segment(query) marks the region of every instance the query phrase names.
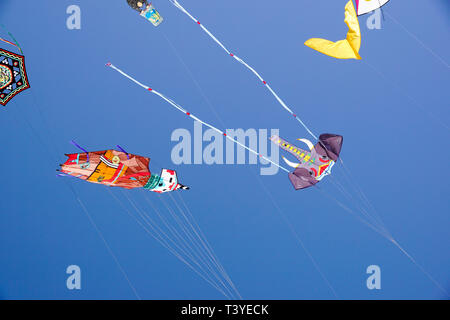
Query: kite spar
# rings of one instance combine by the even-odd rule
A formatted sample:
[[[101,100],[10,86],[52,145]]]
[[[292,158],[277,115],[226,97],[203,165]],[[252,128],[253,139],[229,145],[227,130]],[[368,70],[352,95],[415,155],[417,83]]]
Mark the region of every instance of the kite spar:
[[[191,15],[185,8],[180,5],[178,1],[174,0],[169,0],[173,5],[185,14],[190,18],[212,39],[231,57],[243,65],[254,74],[271,93],[276,99],[282,107],[292,115],[304,128],[314,139],[318,140],[318,138],[308,127],[302,120],[302,119],[295,114],[278,95],[270,86],[264,78],[252,67],[234,53],[227,49],[224,44],[217,39],[200,21]]]

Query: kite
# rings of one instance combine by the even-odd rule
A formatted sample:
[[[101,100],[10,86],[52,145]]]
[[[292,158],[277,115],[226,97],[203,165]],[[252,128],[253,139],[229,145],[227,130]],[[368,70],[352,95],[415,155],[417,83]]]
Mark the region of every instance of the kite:
[[[319,136],[319,142],[314,146],[312,142],[306,139],[297,139],[300,141],[305,143],[308,147],[309,151],[304,150],[288,142],[277,136],[272,136],[270,140],[284,150],[288,152],[298,159],[299,163],[295,163],[288,160],[283,156],[283,160],[291,167],[295,169],[292,173],[289,173],[289,179],[296,190],[307,188],[312,186],[319,182],[327,175],[331,174],[331,170],[338,158],[342,147],[343,137],[339,135],[329,134],[323,134]]]
[[[150,3],[146,0],[127,0],[128,5],[135,10],[139,12],[140,16],[141,16],[152,23],[155,27],[159,25],[163,20],[162,16],[159,13],[152,4],[150,1]]]
[[[72,141],[73,144],[85,152],[79,153],[65,154],[68,158],[64,164],[60,164],[60,176],[71,176],[93,183],[102,184],[113,187],[121,187],[126,189],[141,188],[158,193],[168,192],[180,189],[184,190],[188,190],[189,188],[179,183],[175,170],[162,169],[161,175],[152,174],[149,169],[149,158],[136,155],[125,152],[120,146],[116,146],[122,151],[112,150],[97,151],[89,152]]]
[[[361,35],[360,28],[356,12],[352,0],[350,0],[345,7],[345,22],[349,29],[346,39],[335,42],[330,41],[325,39],[315,38],[310,39],[305,42],[305,45],[315,50],[332,57],[339,59],[361,59],[359,52],[361,44]],[[377,2],[375,0],[371,2]]]
[[[4,106],[15,96],[26,89],[30,88],[26,71],[25,64],[25,60],[24,56],[5,50],[0,48],[0,104]]]
[[[196,18],[190,13],[176,0],[169,0],[174,6],[186,15],[193,21],[215,42],[226,52],[228,56],[232,58],[241,64],[255,75],[258,79],[269,91],[275,98],[282,107],[294,117],[313,138],[317,139],[316,135],[312,132],[301,118],[296,114],[293,111],[282,99],[274,90],[269,84],[261,75],[258,71],[241,58],[237,56],[234,52],[232,52],[213,34]]]
[[[356,2],[356,8],[357,14],[358,16],[371,12],[380,8],[389,2],[389,0],[355,0]]]
[[[319,140],[315,147],[309,140],[304,139],[300,140],[304,142],[310,147],[310,152],[305,151],[291,145],[280,138],[275,136],[270,139],[282,148],[295,155],[301,163],[299,164],[293,164],[284,159],[290,165],[296,169],[293,172],[266,157],[260,153],[248,147],[217,128],[201,120],[197,117],[172,100],[161,93],[143,84],[109,62],[107,66],[113,69],[122,75],[148,91],[158,96],[182,113],[217,132],[229,140],[261,158],[271,163],[289,174],[289,178],[296,190],[303,189],[314,185],[326,175],[331,174],[331,169],[335,162],[338,158],[341,150],[343,140],[342,136],[330,134],[324,134],[320,135]]]

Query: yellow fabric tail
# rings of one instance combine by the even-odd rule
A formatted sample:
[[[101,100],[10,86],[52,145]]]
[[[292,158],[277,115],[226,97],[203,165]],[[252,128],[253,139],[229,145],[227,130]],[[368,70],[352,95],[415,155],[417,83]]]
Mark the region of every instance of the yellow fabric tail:
[[[310,39],[305,42],[305,45],[315,50],[332,57],[339,59],[361,59],[359,52],[361,44],[361,34],[356,12],[352,0],[351,0],[346,4],[345,11],[345,22],[349,29],[346,39],[335,42],[330,41],[325,39],[315,38]]]

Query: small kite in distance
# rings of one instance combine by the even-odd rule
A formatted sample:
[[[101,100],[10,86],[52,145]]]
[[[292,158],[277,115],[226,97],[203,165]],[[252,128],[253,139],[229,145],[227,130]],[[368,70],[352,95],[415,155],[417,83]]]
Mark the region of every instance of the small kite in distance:
[[[162,16],[159,13],[152,4],[150,1],[150,3],[146,0],[127,0],[128,5],[135,10],[139,12],[140,15],[152,23],[155,27],[159,25],[163,20]]]

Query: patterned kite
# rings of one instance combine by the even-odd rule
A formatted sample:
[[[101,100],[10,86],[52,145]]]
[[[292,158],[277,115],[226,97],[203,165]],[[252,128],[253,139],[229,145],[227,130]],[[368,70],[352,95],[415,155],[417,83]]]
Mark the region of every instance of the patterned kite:
[[[309,151],[304,150],[288,142],[277,136],[273,136],[269,139],[280,147],[298,159],[298,163],[291,162],[284,157],[282,158],[287,164],[295,169],[293,172],[289,173],[289,179],[296,190],[307,188],[312,186],[322,180],[325,176],[330,174],[332,168],[339,157],[343,142],[343,137],[339,135],[329,134],[321,134],[319,137],[319,142],[314,146],[312,142],[306,139],[297,139],[300,141],[305,143],[308,147]]]
[[[60,165],[60,176],[71,176],[93,183],[102,184],[113,187],[121,187],[127,189],[140,188],[159,193],[172,191],[180,189],[185,190],[190,189],[178,182],[177,175],[174,170],[162,169],[161,175],[151,174],[148,166],[151,159],[144,157],[128,153],[118,146],[121,151],[113,150],[96,151],[90,152],[87,151],[74,142],[72,143],[85,152],[81,153],[65,154],[68,158],[65,163]]]
[[[162,16],[159,13],[152,4],[150,1],[150,3],[146,0],[127,0],[128,5],[135,10],[139,12],[140,16],[151,22],[154,26],[158,26],[163,20]]]
[[[30,88],[26,72],[25,65],[25,60],[24,56],[17,54],[11,52],[0,48],[0,104],[4,106],[15,96],[19,93],[29,88]]]

